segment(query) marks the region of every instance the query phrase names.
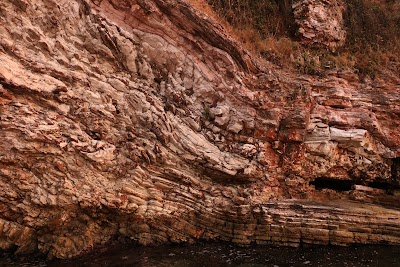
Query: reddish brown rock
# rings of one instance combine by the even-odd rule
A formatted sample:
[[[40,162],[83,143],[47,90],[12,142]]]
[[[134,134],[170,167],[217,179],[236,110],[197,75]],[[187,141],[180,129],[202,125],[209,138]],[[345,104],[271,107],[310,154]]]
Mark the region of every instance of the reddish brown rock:
[[[20,253],[39,251],[52,257],[67,258],[77,256],[115,238],[127,238],[144,245],[166,243],[193,242],[197,240],[224,240],[241,244],[268,243],[296,246],[303,242],[317,244],[389,243],[399,245],[400,212],[392,207],[398,207],[400,140],[400,82],[398,78],[379,77],[373,82],[361,82],[352,73],[327,73],[323,78],[300,76],[278,70],[268,64],[258,62],[230,37],[217,22],[182,0],[100,1],[6,0],[0,2],[0,209],[0,246],[3,250],[17,247]],[[353,184],[386,187],[378,191],[315,189],[315,178],[345,180]]]
[[[343,26],[343,13],[346,7],[345,5],[345,1],[341,0],[297,0],[292,4],[295,20],[299,28],[298,31],[298,35],[304,45],[315,47],[322,47],[334,51],[345,43],[346,37],[346,32]]]

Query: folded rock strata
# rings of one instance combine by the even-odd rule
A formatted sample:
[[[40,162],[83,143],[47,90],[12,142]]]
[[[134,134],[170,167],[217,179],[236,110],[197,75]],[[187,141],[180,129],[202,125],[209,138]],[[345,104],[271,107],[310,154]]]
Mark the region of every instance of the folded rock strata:
[[[68,258],[80,255],[117,238],[127,238],[144,245],[202,240],[225,240],[240,244],[269,243],[297,245],[301,243],[347,245],[355,243],[400,243],[400,215],[397,189],[400,177],[400,79],[389,75],[383,79],[362,82],[352,73],[332,72],[323,77],[300,76],[278,70],[266,63],[259,62],[230,38],[218,23],[183,0],[30,0],[2,0],[0,8],[0,248],[23,253],[38,251],[51,257]],[[317,190],[313,183],[319,178],[350,182],[356,189],[339,192],[331,189]],[[374,184],[389,188],[383,190],[356,190]]]

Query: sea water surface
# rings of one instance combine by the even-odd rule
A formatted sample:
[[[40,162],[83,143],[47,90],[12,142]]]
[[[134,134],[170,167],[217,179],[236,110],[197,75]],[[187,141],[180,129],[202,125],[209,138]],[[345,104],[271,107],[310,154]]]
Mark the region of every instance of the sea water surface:
[[[194,245],[168,246],[151,247],[125,246],[120,245],[112,247],[106,251],[94,253],[79,259],[63,261],[48,261],[38,258],[15,258],[8,254],[0,254],[0,267],[47,267],[76,267],[80,266],[97,267],[105,266],[120,267],[130,266],[147,267],[227,267],[258,267],[265,266],[278,267],[301,266],[308,267],[315,266],[328,267],[332,266],[355,267],[383,267],[400,266],[400,247],[392,246],[366,246],[344,247],[305,247],[297,248],[262,246],[240,247],[228,244],[198,244]]]

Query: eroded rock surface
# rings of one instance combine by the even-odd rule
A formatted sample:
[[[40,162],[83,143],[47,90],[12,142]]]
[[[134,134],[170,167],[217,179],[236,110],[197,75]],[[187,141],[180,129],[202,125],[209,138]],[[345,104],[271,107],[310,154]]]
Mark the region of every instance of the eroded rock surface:
[[[342,0],[294,0],[293,8],[295,20],[299,28],[298,33],[302,43],[308,46],[315,47],[323,47],[328,49],[334,51],[345,43],[346,36],[346,32],[343,27],[343,13],[345,9],[345,2]]]
[[[0,249],[16,249],[17,253],[39,251],[52,257],[65,258],[74,257],[115,239],[126,238],[145,245],[173,242],[193,242],[197,240],[225,240],[241,244],[270,243],[297,245],[301,242],[319,244],[385,243],[400,244],[400,212],[395,209],[398,205],[400,142],[400,78],[390,76],[370,82],[360,82],[355,74],[332,72],[321,78],[301,77],[280,71],[255,61],[210,18],[182,0],[92,0],[5,0],[0,3]],[[355,185],[372,186],[377,183],[390,187],[390,196],[386,191],[350,190],[341,193],[331,189],[316,190],[312,182],[320,177],[348,181]]]

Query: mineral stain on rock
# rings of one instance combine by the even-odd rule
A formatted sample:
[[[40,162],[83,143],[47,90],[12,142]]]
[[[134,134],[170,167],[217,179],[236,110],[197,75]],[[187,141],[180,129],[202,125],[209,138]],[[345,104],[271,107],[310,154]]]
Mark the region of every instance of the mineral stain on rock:
[[[198,240],[222,240],[242,245],[257,244],[275,244],[293,246],[304,244],[342,245],[359,244],[400,244],[400,216],[398,197],[400,142],[400,82],[398,77],[362,81],[351,71],[330,71],[318,78],[284,71],[262,61],[242,48],[219,23],[184,0],[113,1],[109,0],[2,0],[0,7],[0,248],[20,254],[39,252],[51,258],[72,258],[119,239],[127,239],[139,244],[193,243]],[[320,177],[366,187],[377,182],[395,186],[391,193],[356,187],[344,191],[333,188],[315,188]],[[329,36],[327,46],[334,46]]]

